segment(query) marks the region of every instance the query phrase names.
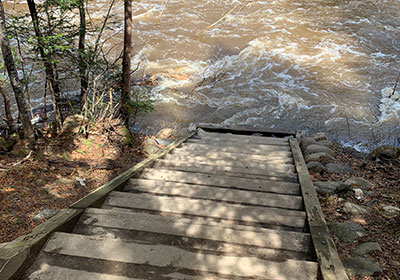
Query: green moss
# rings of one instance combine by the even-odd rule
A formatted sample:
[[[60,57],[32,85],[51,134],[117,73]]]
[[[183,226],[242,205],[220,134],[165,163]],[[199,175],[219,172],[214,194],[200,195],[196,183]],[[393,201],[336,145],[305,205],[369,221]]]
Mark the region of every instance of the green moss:
[[[392,146],[381,146],[377,148],[370,154],[374,157],[377,158],[395,158],[399,156],[400,154],[400,148],[399,148]]]
[[[124,137],[123,142],[127,145],[133,145],[134,143],[134,139],[128,128],[124,127],[118,130],[118,133]]]

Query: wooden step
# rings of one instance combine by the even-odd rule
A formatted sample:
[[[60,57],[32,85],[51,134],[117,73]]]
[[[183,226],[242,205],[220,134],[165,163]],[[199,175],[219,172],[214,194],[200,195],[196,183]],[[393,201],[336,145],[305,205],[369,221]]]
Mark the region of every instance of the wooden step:
[[[216,175],[210,174],[186,172],[162,169],[144,169],[138,177],[142,179],[161,180],[168,182],[176,182],[200,185],[204,185],[229,188],[248,190],[254,191],[267,192],[296,195],[300,195],[300,185],[297,183],[262,180],[258,179],[250,179]]]
[[[189,156],[175,154],[167,154],[163,159],[177,162],[181,162],[202,164],[206,164],[216,166],[225,166],[238,167],[250,169],[255,169],[261,171],[265,171],[269,170],[277,172],[283,172],[292,174],[294,173],[291,166],[288,171],[285,165],[294,163],[292,158],[275,158],[271,159],[267,162],[251,162],[239,159],[238,160],[220,159],[215,159],[204,156],[195,155]]]
[[[233,142],[237,142],[253,144],[274,145],[288,145],[288,139],[282,138],[265,137],[234,134],[211,133],[202,131],[198,131],[196,135],[189,140],[198,138],[198,139],[217,142],[227,142],[225,141]]]
[[[230,166],[219,166],[196,163],[190,163],[181,161],[179,162],[171,160],[162,159],[155,162],[152,167],[155,169],[163,169],[176,170],[188,172],[193,172],[209,174],[213,174],[223,176],[246,178],[255,179],[260,179],[274,181],[284,181],[297,183],[298,181],[297,174],[288,174],[284,172],[277,172],[269,170],[262,170],[251,168],[245,168]]]
[[[236,153],[240,153],[260,155],[266,155],[272,151],[284,151],[289,152],[291,151],[289,145],[285,146],[267,145],[253,144],[225,142],[203,143],[189,143],[185,142],[179,147],[189,150],[207,150],[223,152]]]
[[[81,235],[62,233],[58,232],[51,237],[44,248],[44,252],[50,254],[77,257],[83,259],[101,260],[124,264],[133,269],[138,269],[137,274],[139,278],[143,278],[144,274],[155,273],[160,276],[159,280],[165,275],[165,271],[173,272],[186,271],[190,271],[197,275],[207,274],[211,276],[212,274],[228,277],[231,279],[237,277],[253,277],[256,279],[285,279],[289,280],[302,279],[316,279],[317,275],[318,267],[317,263],[305,261],[291,260],[280,262],[265,261],[255,257],[245,257],[223,256],[216,255],[197,252],[191,252],[183,249],[170,246],[160,245],[146,245],[112,239],[90,237]],[[142,271],[139,270],[141,265]],[[146,268],[145,272],[142,268]]]
[[[265,155],[256,155],[241,153],[221,152],[217,151],[213,151],[210,148],[210,151],[204,150],[187,150],[184,148],[173,149],[172,155],[174,156],[176,155],[189,157],[196,156],[201,156],[206,157],[212,159],[218,159],[235,161],[239,160],[243,161],[260,162],[268,162],[271,160],[280,159],[278,158],[290,159],[291,155],[291,152],[281,151],[272,151]],[[294,170],[294,166],[293,164],[289,166]]]
[[[264,193],[232,189],[221,188],[172,182],[167,182],[154,180],[138,179],[131,179],[123,191],[132,192],[139,192],[184,197],[205,199],[240,204],[255,205],[281,208],[294,209],[298,210],[302,209],[303,203],[302,198],[298,196],[287,195],[271,193]]]
[[[155,196],[157,195],[116,192],[111,192],[107,198],[103,206],[105,208],[112,207],[116,207],[157,212],[163,212],[184,215],[189,215],[214,218],[215,219],[224,219],[239,223],[267,225],[273,225],[291,227],[304,228],[305,222],[305,212],[292,210],[255,206],[248,206],[228,204],[210,200],[194,199],[177,197]]]
[[[198,243],[217,242],[221,246],[225,243],[247,246],[262,248],[284,250],[295,252],[308,252],[310,244],[310,237],[308,233],[272,230],[263,228],[239,225],[227,225],[219,223],[201,220],[194,220],[186,218],[167,217],[153,214],[111,210],[105,209],[88,208],[78,222],[78,228],[90,227],[97,227],[108,228],[112,230],[124,230],[135,231],[137,236],[139,232],[144,232],[143,237],[147,233],[162,234],[171,236],[184,237],[198,240]]]

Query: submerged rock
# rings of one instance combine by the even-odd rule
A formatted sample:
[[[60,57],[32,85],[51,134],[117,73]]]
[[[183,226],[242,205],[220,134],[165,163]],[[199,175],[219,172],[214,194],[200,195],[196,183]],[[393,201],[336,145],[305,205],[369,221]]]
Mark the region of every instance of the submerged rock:
[[[357,240],[359,238],[366,236],[366,234],[364,230],[360,225],[350,222],[345,222],[343,223],[335,223],[330,226],[330,229],[333,235],[334,235],[344,242],[353,242]]]
[[[343,264],[345,268],[346,272],[349,276],[370,276],[378,272],[382,272],[382,270],[378,264],[366,258],[358,256],[354,256],[343,260]]]

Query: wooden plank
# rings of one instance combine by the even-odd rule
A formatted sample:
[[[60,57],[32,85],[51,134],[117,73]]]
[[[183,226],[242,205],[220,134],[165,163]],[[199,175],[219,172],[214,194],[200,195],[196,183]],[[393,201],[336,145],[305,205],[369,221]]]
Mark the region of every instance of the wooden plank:
[[[232,203],[254,205],[301,210],[302,208],[302,198],[298,196],[270,193],[265,193],[246,191],[241,190],[220,188],[198,185],[194,185],[172,182],[165,182],[153,180],[135,179],[131,179],[124,188],[124,191],[131,192],[139,192],[156,194],[174,196],[205,199]]]
[[[269,180],[250,179],[234,177],[211,175],[200,173],[195,173],[158,169],[145,169],[140,175],[140,179],[162,180],[166,182],[176,182],[221,187],[256,191],[298,195],[299,193],[299,184],[290,182],[268,181]]]
[[[212,142],[206,143],[202,142],[196,143],[191,143],[187,142],[183,143],[181,147],[187,150],[203,150],[223,152],[234,153],[241,153],[259,155],[266,155],[272,151],[285,151],[290,152],[290,148],[289,144],[285,145],[286,146],[280,145],[270,145],[250,144],[234,142],[217,142]]]
[[[201,239],[199,242],[207,240],[210,241],[217,241],[220,246],[224,243],[228,243],[265,248],[286,250],[294,252],[300,252],[307,253],[310,242],[310,235],[306,233],[274,230],[270,229],[232,225],[228,227],[223,224],[204,221],[199,221],[183,218],[171,217],[142,213],[131,212],[131,213],[105,209],[88,208],[79,221],[79,226],[93,226],[114,229],[120,229],[170,235],[190,238]]]
[[[319,203],[315,188],[310,178],[300,147],[295,139],[290,139],[290,143],[298,174],[304,201],[309,226],[311,234],[321,273],[324,280],[348,280],[347,276],[342,263],[339,257],[334,243],[331,237]]]
[[[274,138],[270,139],[269,138],[267,142],[265,139],[259,140],[258,137],[252,137],[248,139],[232,139],[227,137],[221,136],[208,136],[210,137],[204,136],[194,135],[194,136],[186,141],[186,143],[202,144],[206,144],[211,145],[213,144],[222,146],[230,144],[235,145],[243,144],[250,145],[257,145],[286,147],[290,144],[286,141],[281,141],[280,138],[276,138],[279,140],[274,140]]]
[[[201,150],[187,150],[184,148],[180,148],[175,150],[170,154],[180,156],[185,156],[189,157],[194,156],[201,156],[206,157],[212,159],[218,159],[235,161],[240,160],[244,161],[261,162],[267,162],[272,159],[281,157],[286,158],[291,158],[291,152],[287,151],[272,151],[265,155],[255,155],[240,153],[224,152],[214,151],[211,147],[209,152],[207,149]],[[290,165],[293,166],[295,165]]]
[[[230,166],[216,166],[197,163],[180,162],[176,161],[163,159],[162,160],[158,159],[153,165],[152,168],[157,169],[163,169],[176,170],[188,172],[193,172],[218,175],[225,176],[246,178],[267,180],[274,181],[284,181],[297,183],[298,179],[296,174],[288,174],[284,172],[277,172],[269,170],[263,170],[247,168],[236,167]]]
[[[102,186],[93,191],[86,196],[70,206],[72,208],[86,208],[91,206],[95,203],[102,202],[102,199],[110,192],[119,188],[127,181],[136,173],[142,169],[146,167],[151,165],[155,160],[163,157],[175,148],[181,145],[186,140],[194,135],[194,131],[187,136],[168,145],[165,149],[146,159],[142,161],[113,179]]]
[[[105,202],[105,208],[110,207],[117,207],[160,212],[207,217],[218,219],[225,219],[239,222],[248,223],[278,225],[292,227],[303,228],[305,220],[305,213],[301,211],[255,206],[248,206],[228,204],[224,203],[207,200],[173,197],[160,196],[145,194],[137,194],[121,192],[111,192]]]
[[[287,130],[281,130],[274,128],[270,128],[266,129],[262,128],[255,128],[247,126],[231,126],[229,127],[218,124],[206,123],[198,123],[197,127],[210,132],[219,133],[225,133],[242,134],[249,135],[256,134],[260,134],[264,136],[273,136],[278,137],[295,136],[295,131]]]
[[[233,277],[253,277],[267,279],[283,279],[288,280],[303,279],[316,279],[317,273],[317,264],[312,262],[292,260],[288,260],[283,262],[274,262],[262,260],[254,257],[219,256],[197,252],[192,252],[170,246],[160,245],[146,245],[118,240],[97,238],[80,235],[60,233],[56,233],[49,241],[44,249],[46,253],[74,256],[84,258],[100,259],[128,264],[143,265],[161,268],[175,268],[178,270],[189,270],[195,272],[205,272]],[[80,249],[85,247],[85,251]]]
[[[294,170],[286,169],[286,166],[291,164],[289,163],[293,161],[293,159],[281,159],[283,158],[272,159],[267,162],[250,162],[242,160],[217,159],[213,159],[203,156],[193,155],[189,157],[189,156],[167,154],[163,159],[179,163],[184,162],[192,164],[204,164],[216,166],[225,166],[242,168],[247,169],[253,169],[265,172],[271,171],[276,172],[283,172],[287,174],[294,174]]]
[[[84,210],[78,209],[68,209],[62,211],[48,220],[35,227],[31,233],[21,236],[5,245],[4,247],[0,248],[0,255],[2,260],[2,264],[0,268],[0,279],[6,280],[12,277],[18,279],[20,275],[27,267],[31,265],[35,257],[49,237],[54,231],[63,230],[71,230],[76,221]]]

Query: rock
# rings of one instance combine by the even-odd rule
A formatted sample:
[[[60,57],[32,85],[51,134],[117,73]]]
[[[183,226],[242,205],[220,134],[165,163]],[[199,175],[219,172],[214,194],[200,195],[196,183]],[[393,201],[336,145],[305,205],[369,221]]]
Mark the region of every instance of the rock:
[[[173,142],[175,141],[168,139],[160,139],[156,138],[155,141],[158,145],[167,146]]]
[[[384,159],[384,158],[388,159],[397,158],[400,154],[400,148],[397,148],[393,146],[382,146],[377,148],[371,153],[371,154],[373,158],[377,158]]]
[[[43,219],[48,219],[52,217],[58,213],[58,211],[56,210],[49,209],[45,209],[41,211],[36,215],[34,216],[32,220],[35,222],[38,222]]]
[[[347,166],[339,164],[332,163],[328,163],[326,166],[326,172],[331,173],[343,174],[348,173],[352,173],[354,172],[353,169]]]
[[[354,204],[350,202],[346,202],[343,209],[345,213],[350,213],[354,215],[358,215],[369,214],[369,211],[365,208],[361,206]]]
[[[314,134],[310,137],[312,138],[316,141],[318,142],[321,141],[327,141],[328,139],[325,134],[326,133],[320,132]]]
[[[327,163],[328,162],[335,161],[335,158],[332,156],[326,153],[316,153],[314,154],[310,154],[306,156],[305,155],[305,160],[307,163],[310,162],[314,161],[315,162]]]
[[[87,124],[88,121],[84,116],[77,114],[73,115],[71,115],[66,118],[63,123],[61,134],[74,134],[78,133],[81,126]]]
[[[76,183],[77,182],[73,179],[64,177],[60,177],[62,178],[58,178],[54,183],[56,184],[65,185],[75,185]]]
[[[132,135],[130,131],[127,127],[120,127],[122,128],[118,129],[118,134],[122,135],[124,138],[123,140],[124,144],[129,146],[134,145],[135,141],[134,142],[134,137]]]
[[[307,162],[307,167],[310,172],[315,173],[319,173],[325,170],[325,169],[324,165],[318,162],[309,162],[308,164]]]
[[[345,181],[345,183],[349,184],[351,186],[356,186],[364,188],[368,188],[368,187],[372,186],[372,183],[365,179],[360,177],[351,177],[351,178]]]
[[[150,156],[153,155],[158,152],[162,150],[162,148],[161,148],[156,144],[146,144],[144,147],[144,152]]]
[[[350,222],[345,222],[343,223],[335,223],[330,226],[331,233],[337,237],[341,240],[345,242],[353,242],[357,240],[359,238],[366,236],[366,234],[363,228],[357,224]]]
[[[172,137],[176,136],[176,130],[169,128],[165,128],[161,129],[156,135],[156,138],[166,139]]]
[[[389,205],[385,205],[387,206],[383,206],[383,215],[387,217],[396,217],[400,215],[400,209],[396,207]]]
[[[366,242],[368,243],[364,243],[357,246],[352,253],[352,255],[356,255],[363,256],[368,254],[371,252],[377,251],[382,252],[381,246],[376,242]]]
[[[355,198],[359,200],[363,199],[364,195],[363,191],[361,190],[363,189],[356,188],[358,189],[353,189],[353,190],[355,194]]]
[[[8,138],[6,138],[0,137],[0,152],[6,152],[4,153],[11,151],[18,141],[19,140],[19,136],[15,133]]]
[[[354,256],[343,260],[343,264],[345,268],[346,272],[349,276],[370,276],[377,272],[382,272],[382,270],[377,263],[374,262],[366,258],[358,256]]]
[[[77,177],[75,178],[77,182],[78,182],[80,186],[85,187],[86,185],[86,179],[84,178]]]
[[[332,156],[336,155],[335,154],[333,150],[327,147],[315,144],[308,145],[304,152],[305,155],[313,154],[318,153],[324,153],[328,154]]]
[[[331,148],[332,146],[333,148],[333,146],[332,142],[331,142],[327,140],[322,140],[324,141],[318,141],[317,144],[320,145]]]
[[[346,184],[340,181],[317,181],[313,183],[316,188],[316,191],[320,194],[332,194],[338,191],[341,191],[349,188],[350,187]]]
[[[300,146],[303,152],[305,151],[305,150],[309,145],[318,144],[313,138],[309,137],[302,137],[300,142]]]

